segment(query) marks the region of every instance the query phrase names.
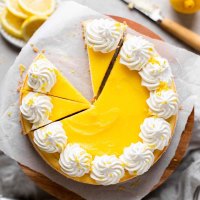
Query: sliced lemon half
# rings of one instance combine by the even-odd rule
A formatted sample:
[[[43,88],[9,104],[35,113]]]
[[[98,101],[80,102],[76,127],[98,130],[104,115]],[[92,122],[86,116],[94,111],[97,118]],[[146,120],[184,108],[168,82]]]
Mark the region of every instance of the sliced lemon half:
[[[18,0],[6,0],[6,5],[8,9],[11,13],[17,17],[24,19],[26,19],[28,17],[27,13],[24,13],[26,12],[22,9],[21,8],[19,5]]]
[[[46,21],[48,17],[44,16],[32,16],[28,18],[27,18],[22,25],[22,33],[24,40],[28,41],[37,29]]]
[[[8,12],[10,11],[6,8],[5,7],[1,14],[1,23],[4,30],[9,34],[17,38],[22,38],[22,32],[21,27],[24,21],[23,19],[17,17],[10,12]]]
[[[55,9],[55,4],[56,6],[55,0],[18,0],[20,6],[23,10],[31,15],[35,15],[44,16],[52,14],[52,13]]]

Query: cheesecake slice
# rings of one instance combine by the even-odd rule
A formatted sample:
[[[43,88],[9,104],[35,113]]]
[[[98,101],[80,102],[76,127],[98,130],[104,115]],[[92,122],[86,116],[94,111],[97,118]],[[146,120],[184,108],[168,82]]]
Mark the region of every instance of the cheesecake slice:
[[[88,100],[83,97],[81,93],[74,87],[71,84],[61,73],[44,55],[45,54],[39,54],[36,58],[31,65],[29,69],[23,85],[23,90],[36,92],[46,94],[57,97],[82,103],[87,104],[89,104]]]
[[[83,22],[83,27],[85,42],[87,49],[89,64],[91,76],[94,95],[95,97],[97,94],[103,79],[109,66],[111,63],[116,50],[119,46],[120,41],[123,40],[124,34],[126,30],[126,25],[115,21],[110,19],[97,19],[93,20],[90,20]]]
[[[20,102],[21,119],[23,131],[24,135],[28,133],[32,130],[37,129],[50,123],[61,119],[68,116],[84,110],[89,108],[90,104],[85,103],[81,103],[69,100],[56,97],[52,96],[48,96],[40,93],[31,92],[27,91],[21,91]]]

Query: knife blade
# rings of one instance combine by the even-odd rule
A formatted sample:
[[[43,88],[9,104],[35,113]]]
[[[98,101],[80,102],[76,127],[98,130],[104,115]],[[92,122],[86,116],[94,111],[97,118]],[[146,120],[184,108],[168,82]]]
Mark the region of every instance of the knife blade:
[[[125,3],[128,4],[128,8],[131,9],[135,9],[142,13],[143,14],[148,17],[155,22],[160,22],[163,18],[160,8],[155,4],[150,3],[149,0],[148,1],[146,0],[121,0]]]
[[[183,26],[175,22],[170,19],[164,17],[162,14],[161,10],[158,5],[151,3],[151,1],[149,0],[120,0],[123,2],[127,4],[129,9],[135,9],[137,10],[155,22],[162,27],[165,31],[169,32],[169,33],[185,43],[194,49],[198,52],[200,52],[200,35],[196,33],[195,33]]]

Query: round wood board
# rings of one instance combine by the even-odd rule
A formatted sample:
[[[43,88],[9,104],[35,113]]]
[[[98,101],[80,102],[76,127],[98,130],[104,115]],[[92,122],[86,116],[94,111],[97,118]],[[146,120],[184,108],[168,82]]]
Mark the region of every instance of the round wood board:
[[[61,186],[48,179],[48,178],[43,175],[39,173],[34,171],[26,166],[20,165],[25,174],[31,178],[39,187],[53,196],[60,200],[78,200],[83,199],[83,198],[69,190],[68,190]],[[163,174],[159,182],[152,190],[156,189],[158,187],[165,182],[168,178],[174,171],[180,163],[186,151],[189,144],[192,133],[192,129],[194,124],[194,110],[193,110],[189,117],[184,131],[181,138],[177,149],[175,155],[171,161],[171,162]],[[157,39],[162,40],[159,36],[147,28],[131,20],[125,18],[114,16],[110,16],[114,19],[120,22],[126,22],[129,27],[144,35],[148,36],[154,39]]]

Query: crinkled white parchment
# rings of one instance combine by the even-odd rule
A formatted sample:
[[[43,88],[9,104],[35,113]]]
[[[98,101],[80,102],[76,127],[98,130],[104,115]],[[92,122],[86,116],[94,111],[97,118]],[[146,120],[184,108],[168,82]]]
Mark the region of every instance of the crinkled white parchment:
[[[7,74],[0,87],[0,149],[6,154],[20,163],[30,168],[43,174],[55,182],[78,194],[87,199],[107,200],[129,199],[133,200],[140,199],[148,193],[159,180],[175,153],[182,131],[184,130],[187,119],[193,107],[195,101],[200,95],[200,77],[196,74],[200,74],[200,57],[194,54],[176,47],[156,40],[152,40],[160,54],[168,59],[171,65],[174,74],[181,105],[183,109],[179,112],[179,117],[174,137],[167,151],[157,163],[145,174],[128,182],[111,186],[95,186],[78,183],[64,177],[52,169],[39,157],[26,137],[21,134],[21,129],[19,121],[19,107],[18,103],[19,95],[17,91],[18,82],[22,80],[19,73],[19,65],[22,64],[28,67],[36,55],[29,44],[33,44],[41,50],[43,49],[46,51],[46,55],[63,73],[70,81],[87,99],[91,99],[93,95],[92,92],[89,72],[87,55],[84,47],[84,43],[82,38],[81,21],[92,18],[98,18],[103,16],[95,11],[74,2],[63,2],[55,13],[36,33],[29,42],[22,50]]]

